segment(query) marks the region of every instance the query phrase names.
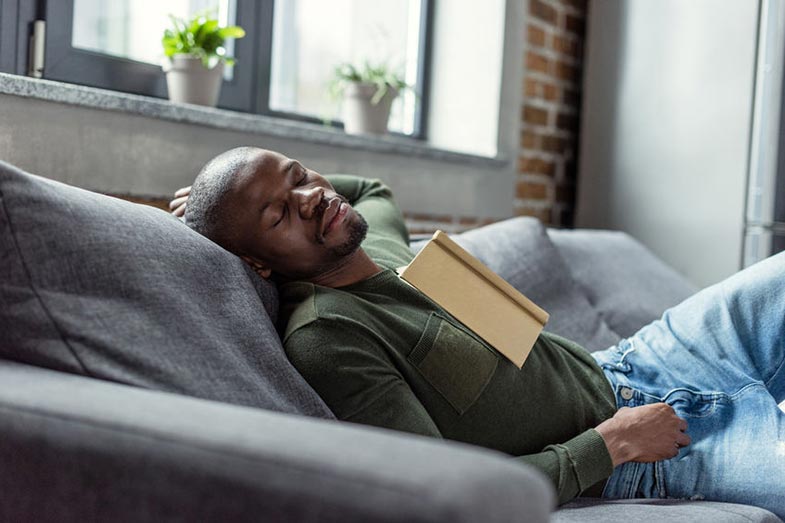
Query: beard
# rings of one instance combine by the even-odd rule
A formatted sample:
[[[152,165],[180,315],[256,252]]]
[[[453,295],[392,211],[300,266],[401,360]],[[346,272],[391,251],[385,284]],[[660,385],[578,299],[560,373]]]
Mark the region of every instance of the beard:
[[[347,240],[342,244],[331,248],[331,253],[335,258],[340,259],[353,253],[359,248],[367,233],[368,225],[364,218],[359,213],[355,213],[358,219],[349,225],[349,234]]]

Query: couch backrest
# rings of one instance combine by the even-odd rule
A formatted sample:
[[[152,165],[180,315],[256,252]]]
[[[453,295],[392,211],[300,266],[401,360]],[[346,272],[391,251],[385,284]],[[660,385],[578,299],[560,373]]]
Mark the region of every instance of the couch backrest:
[[[565,261],[577,285],[610,327],[621,336],[628,337],[645,325],[660,317],[666,309],[679,303],[696,292],[698,288],[661,260],[630,235],[620,231],[582,229],[572,230],[562,230],[550,229],[549,235]]]
[[[612,347],[621,337],[609,327],[572,278],[570,271],[538,219],[527,217],[517,217],[452,236],[454,240],[551,315],[545,330],[561,335],[574,341],[591,351]],[[412,245],[414,252],[423,246],[424,241]]]
[[[278,307],[275,287],[258,278],[241,260],[193,231],[163,211],[86,191],[32,175],[0,161],[0,358],[145,387],[249,406],[326,417],[332,417],[328,409],[287,360],[270,317]]]

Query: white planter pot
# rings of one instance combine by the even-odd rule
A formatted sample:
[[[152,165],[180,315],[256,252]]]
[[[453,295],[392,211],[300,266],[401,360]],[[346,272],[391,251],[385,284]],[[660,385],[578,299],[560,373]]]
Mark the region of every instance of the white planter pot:
[[[215,67],[208,69],[203,66],[200,58],[184,54],[180,54],[165,60],[162,67],[166,75],[168,92],[170,101],[178,103],[188,103],[215,107],[217,103],[223,78],[223,62],[219,61]]]
[[[387,126],[392,103],[398,94],[398,89],[389,87],[387,92],[376,105],[372,104],[371,100],[376,92],[376,85],[369,83],[353,83],[346,86],[344,93],[343,108],[343,119],[345,132],[349,134],[387,134]]]

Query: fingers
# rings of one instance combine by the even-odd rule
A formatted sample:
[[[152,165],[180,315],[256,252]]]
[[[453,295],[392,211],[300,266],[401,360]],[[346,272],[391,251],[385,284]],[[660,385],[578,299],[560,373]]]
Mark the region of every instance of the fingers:
[[[691,440],[690,436],[684,433],[680,433],[676,438],[676,445],[679,447],[685,447],[691,444]]]
[[[180,217],[184,216],[187,201],[189,197],[191,190],[191,186],[186,186],[188,187],[183,187],[175,191],[174,198],[169,202],[169,207],[173,215]]]
[[[670,458],[678,456],[680,449],[691,444],[691,437],[685,433],[688,427],[688,423],[685,419],[678,416],[672,406],[664,404],[668,407],[668,411],[675,420],[675,427],[678,431],[675,438],[674,447],[669,454],[671,454]]]
[[[688,425],[686,420],[682,418],[679,418],[679,430],[683,432],[686,432]]]
[[[173,210],[183,205],[184,205],[188,198],[188,196],[182,196],[174,199],[170,201],[169,206],[170,209]]]
[[[679,417],[676,413],[674,409],[671,405],[664,403],[657,403],[652,405],[656,405],[664,412],[665,412],[671,416],[673,420],[675,420],[677,429],[682,432],[686,432],[688,425],[687,421],[683,418]]]
[[[183,187],[175,191],[174,195],[176,199],[177,198],[185,196],[186,197],[190,194],[191,188],[191,186],[186,186],[188,187]]]
[[[186,204],[184,203],[175,208],[171,213],[175,216],[177,217],[181,217],[185,214]]]

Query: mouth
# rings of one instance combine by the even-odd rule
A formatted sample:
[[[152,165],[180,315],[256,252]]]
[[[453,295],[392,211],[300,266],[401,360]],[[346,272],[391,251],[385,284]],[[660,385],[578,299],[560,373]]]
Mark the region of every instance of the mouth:
[[[329,202],[328,206],[323,215],[321,233],[322,237],[326,236],[342,222],[349,209],[349,205],[338,198],[334,198]]]

